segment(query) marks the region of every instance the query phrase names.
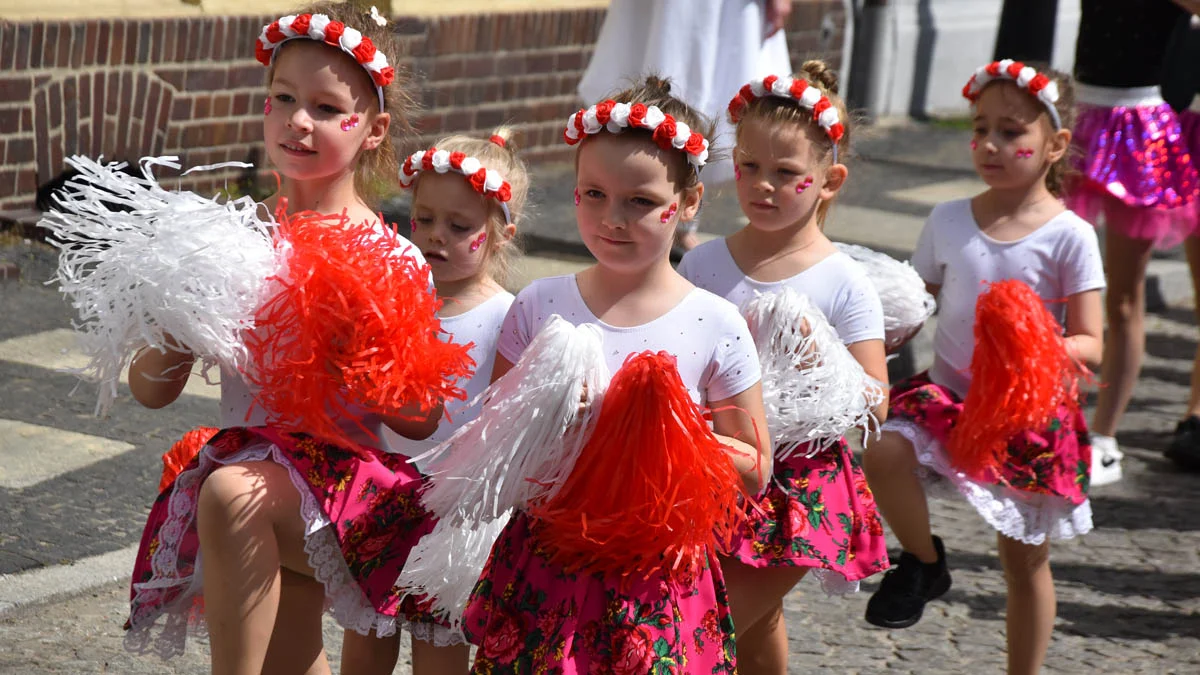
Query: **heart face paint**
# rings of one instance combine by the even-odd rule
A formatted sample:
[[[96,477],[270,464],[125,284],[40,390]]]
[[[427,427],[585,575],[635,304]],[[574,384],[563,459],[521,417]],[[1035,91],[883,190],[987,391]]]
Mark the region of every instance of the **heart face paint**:
[[[415,233],[415,232],[417,228],[417,222],[415,218],[410,218],[410,222],[411,232]]]
[[[740,180],[742,176],[739,164],[738,166],[736,163],[734,166],[734,172],[735,180]]]
[[[353,114],[348,118],[342,121],[340,125],[343,131],[347,132],[359,125],[359,118],[357,114]]]
[[[264,99],[264,108],[263,112],[264,116],[270,114],[272,110],[271,99],[269,96]]]
[[[484,232],[477,238],[470,243],[469,250],[472,252],[476,252],[482,245],[486,241],[488,233]]]
[[[1034,154],[1033,148],[1017,149],[1014,155],[1018,158],[1024,159],[1025,158],[1031,158]]]
[[[813,183],[813,176],[806,176],[803,182],[796,187],[795,191],[797,194],[801,194],[810,187]]]
[[[975,151],[978,147],[978,141],[976,140],[971,140],[970,145],[970,149]]]
[[[672,217],[676,214],[677,210],[677,203],[672,203],[668,209],[664,211],[660,218],[660,222],[664,224],[669,222]]]
[[[577,188],[574,191],[574,205],[579,207],[581,200],[580,194]]]

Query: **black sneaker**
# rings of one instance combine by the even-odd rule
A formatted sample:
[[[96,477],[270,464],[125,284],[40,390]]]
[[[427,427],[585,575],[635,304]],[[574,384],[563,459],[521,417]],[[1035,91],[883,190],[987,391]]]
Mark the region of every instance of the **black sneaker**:
[[[1200,417],[1192,415],[1178,424],[1172,440],[1164,454],[1168,458],[1181,468],[1190,471],[1200,472]]]
[[[903,628],[911,626],[919,621],[926,603],[943,595],[951,586],[951,576],[947,570],[943,541],[935,535],[933,540],[938,556],[938,562],[930,564],[922,563],[917,557],[907,552],[902,553],[898,564],[886,573],[880,587],[868,601],[865,618],[871,624],[886,628]]]

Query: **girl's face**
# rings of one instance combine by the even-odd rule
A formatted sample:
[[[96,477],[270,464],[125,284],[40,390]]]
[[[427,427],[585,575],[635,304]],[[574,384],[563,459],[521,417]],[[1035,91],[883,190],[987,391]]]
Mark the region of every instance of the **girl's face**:
[[[1054,131],[1049,115],[1041,103],[1009,81],[999,81],[985,87],[976,103],[971,146],[972,160],[979,175],[991,188],[1008,189],[1026,188],[1044,177],[1049,166],[1063,156],[1069,144],[1069,131]]]
[[[288,179],[306,181],[326,179],[353,173],[359,152],[377,147],[386,133],[390,121],[387,113],[378,113],[378,97],[366,73],[352,58],[322,43],[300,38],[287,43],[277,55],[267,103],[264,109],[264,136],[267,153],[273,165]]]
[[[738,128],[734,158],[736,165],[736,188],[740,206],[753,228],[766,231],[778,231],[800,223],[814,222],[821,201],[832,199],[846,178],[845,166],[839,165],[826,166],[820,160],[823,147],[816,144],[813,136],[822,133],[812,124],[782,123],[762,119],[750,118],[743,121]]]
[[[488,241],[488,219],[491,212],[490,200],[475,191],[464,176],[456,173],[438,174],[434,172],[423,172],[418,180],[412,204],[413,231],[411,239],[430,264],[435,284],[457,281],[477,276],[483,272],[488,254],[496,243]]]
[[[580,234],[587,248],[602,265],[611,269],[635,271],[667,259],[678,222],[692,220],[699,208],[704,186],[680,191],[676,187],[677,172],[692,169],[680,166],[678,151],[661,150],[646,135],[629,133],[621,134],[600,133],[585,140],[578,150],[576,187],[579,200],[576,213]]]

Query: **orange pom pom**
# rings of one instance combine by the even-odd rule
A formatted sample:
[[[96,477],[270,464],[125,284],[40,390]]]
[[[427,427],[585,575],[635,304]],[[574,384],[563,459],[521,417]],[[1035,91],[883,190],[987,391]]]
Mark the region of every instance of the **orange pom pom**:
[[[160,493],[173,483],[179,474],[198,454],[204,445],[220,430],[213,427],[198,427],[188,432],[178,441],[162,456],[163,468],[159,486]]]
[[[367,223],[351,224],[346,214],[327,216],[308,212],[280,217],[277,244],[285,259],[273,293],[256,314],[257,329],[246,339],[254,366],[245,375],[260,391],[256,400],[272,415],[271,423],[349,447],[355,445],[336,420],[360,420],[365,412],[396,416],[403,407],[414,404],[426,413],[445,400],[466,397],[456,380],[470,375],[474,365],[465,346],[439,341],[440,323],[435,313],[441,304],[430,288],[428,268],[402,252],[400,239]],[[374,430],[362,428],[374,438]]]
[[[552,560],[568,569],[585,569],[623,577],[635,574],[645,577],[670,569],[696,574],[705,561],[707,549],[729,541],[740,515],[739,498],[744,492],[741,479],[724,447],[712,433],[699,407],[693,402],[676,369],[675,357],[665,352],[631,355],[612,379],[592,435],[564,486],[549,502],[529,508],[531,515],[542,521],[537,533]]]
[[[1069,355],[1060,325],[1045,307],[1041,299],[1028,285],[1016,280],[994,282],[977,300],[974,332],[976,341],[971,364],[972,383],[964,402],[963,411],[950,435],[948,449],[953,463],[968,476],[981,476],[987,469],[1002,465],[1008,442],[1020,431],[1043,429],[1061,405],[1079,409],[1079,379],[1090,377],[1088,370]]]

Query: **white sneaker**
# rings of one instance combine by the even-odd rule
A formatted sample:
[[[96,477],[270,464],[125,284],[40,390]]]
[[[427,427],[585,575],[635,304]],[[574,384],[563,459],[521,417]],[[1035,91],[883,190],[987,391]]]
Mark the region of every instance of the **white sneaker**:
[[[1114,437],[1095,434],[1090,434],[1092,457],[1090,486],[1096,486],[1107,485],[1121,480],[1122,472],[1120,461],[1124,455],[1119,451],[1116,439]]]

